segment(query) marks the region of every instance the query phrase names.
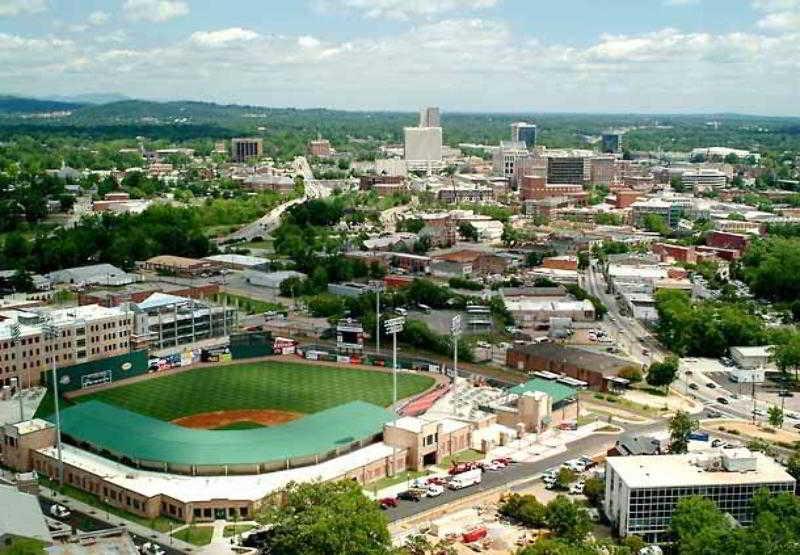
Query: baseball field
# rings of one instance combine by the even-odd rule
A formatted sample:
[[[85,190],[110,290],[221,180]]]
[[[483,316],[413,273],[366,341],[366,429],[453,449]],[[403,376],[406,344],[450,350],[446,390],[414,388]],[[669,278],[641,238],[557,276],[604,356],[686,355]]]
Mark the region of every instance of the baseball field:
[[[258,362],[196,369],[180,373],[161,376],[131,384],[112,388],[76,398],[78,402],[98,400],[158,419],[193,428],[218,429],[244,429],[250,427],[277,425],[313,413],[358,400],[388,407],[392,401],[392,374],[380,371],[286,362]],[[400,373],[398,377],[398,400],[423,392],[434,384],[433,378],[423,375]]]

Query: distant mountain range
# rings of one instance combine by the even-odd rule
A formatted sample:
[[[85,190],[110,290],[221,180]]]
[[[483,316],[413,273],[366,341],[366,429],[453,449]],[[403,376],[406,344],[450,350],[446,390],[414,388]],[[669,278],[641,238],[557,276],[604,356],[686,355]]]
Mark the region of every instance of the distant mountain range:
[[[0,96],[0,114],[25,114],[74,110],[83,106],[83,104],[74,102],[66,102],[54,100],[47,100],[9,96]]]
[[[46,99],[60,102],[80,104],[107,104],[120,101],[130,100],[130,97],[119,93],[86,93],[86,94],[50,96]]]

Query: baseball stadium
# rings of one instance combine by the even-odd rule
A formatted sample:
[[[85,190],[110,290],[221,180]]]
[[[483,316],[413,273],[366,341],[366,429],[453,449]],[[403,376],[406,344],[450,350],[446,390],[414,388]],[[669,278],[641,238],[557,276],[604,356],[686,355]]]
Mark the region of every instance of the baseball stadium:
[[[384,424],[392,420],[392,412],[386,408],[392,403],[392,374],[386,371],[280,361],[266,361],[190,369],[179,373],[143,375],[134,383],[117,385],[113,382],[67,393],[66,397],[73,404],[61,411],[62,434],[69,443],[137,468],[192,475],[256,474],[314,464],[366,446],[380,439]],[[402,399],[424,392],[436,383],[432,377],[405,372],[398,375],[398,398]]]

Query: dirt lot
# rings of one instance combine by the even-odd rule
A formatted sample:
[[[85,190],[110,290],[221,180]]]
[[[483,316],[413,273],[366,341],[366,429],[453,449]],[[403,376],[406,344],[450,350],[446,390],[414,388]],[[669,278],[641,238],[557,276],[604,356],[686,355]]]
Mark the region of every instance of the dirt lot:
[[[269,426],[282,424],[303,417],[303,413],[266,409],[246,409],[242,410],[218,411],[196,414],[176,419],[171,422],[188,428],[213,429],[241,422],[249,422]]]
[[[800,440],[800,434],[786,430],[776,430],[772,432],[767,431],[758,426],[748,422],[733,420],[718,419],[711,421],[703,421],[702,428],[711,432],[719,431],[720,425],[727,430],[736,430],[743,436],[750,438],[757,438],[766,440],[772,442],[792,443]]]

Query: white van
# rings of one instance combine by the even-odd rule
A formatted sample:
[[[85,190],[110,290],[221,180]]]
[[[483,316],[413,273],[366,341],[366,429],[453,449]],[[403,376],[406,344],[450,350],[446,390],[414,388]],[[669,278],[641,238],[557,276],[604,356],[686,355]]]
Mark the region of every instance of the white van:
[[[448,483],[448,487],[451,489],[462,489],[480,483],[482,478],[482,471],[479,467],[456,475],[451,478]]]
[[[395,308],[394,311],[395,313],[401,316],[406,316],[407,314],[407,310],[403,308],[397,307],[399,308]]]

